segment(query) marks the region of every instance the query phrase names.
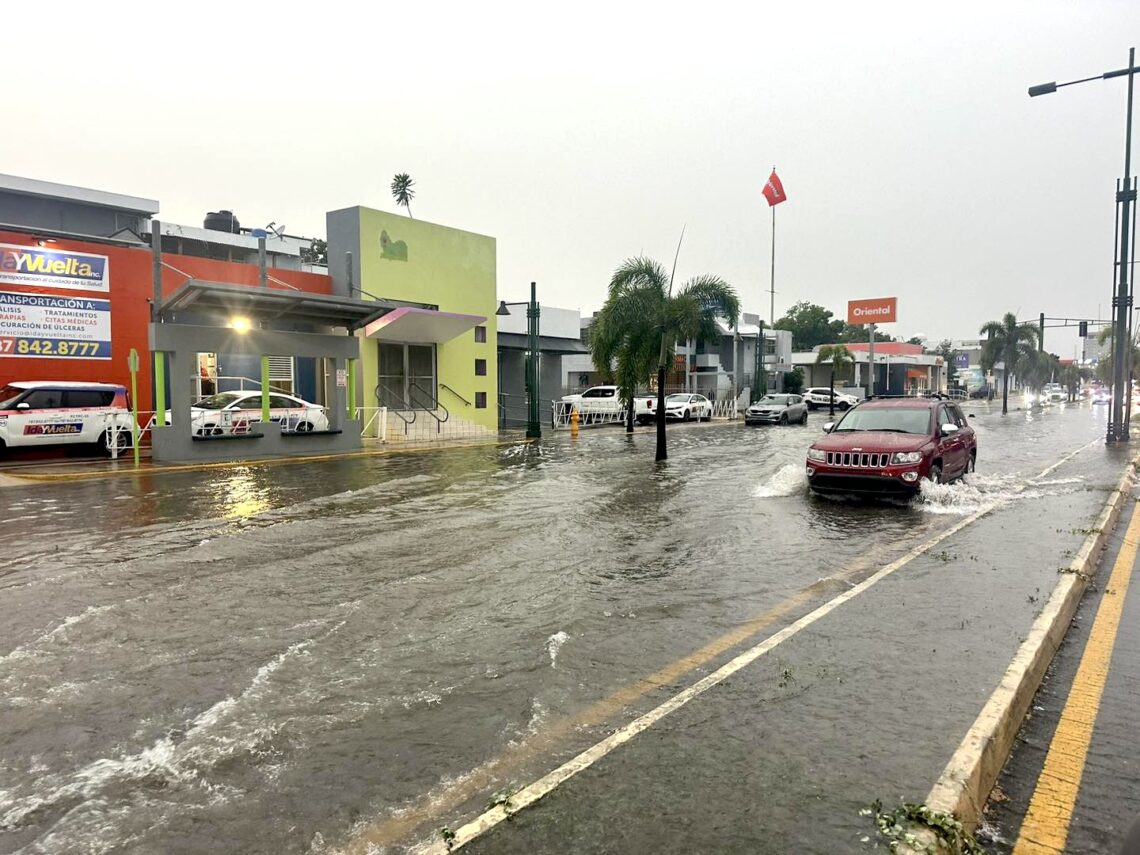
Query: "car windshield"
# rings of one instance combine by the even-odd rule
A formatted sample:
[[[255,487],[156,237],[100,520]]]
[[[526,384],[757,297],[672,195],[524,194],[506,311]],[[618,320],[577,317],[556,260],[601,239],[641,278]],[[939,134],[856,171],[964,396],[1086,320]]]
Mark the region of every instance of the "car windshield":
[[[930,433],[930,412],[929,408],[903,407],[855,407],[835,427],[834,432],[871,431],[881,431],[920,434]]]
[[[241,397],[241,393],[231,392],[225,392],[204,398],[191,405],[196,408],[211,410],[218,410],[223,409],[233,403]]]
[[[27,390],[9,386],[5,386],[0,392],[0,410],[6,410],[14,406],[15,400]]]
[[[759,404],[772,405],[779,405],[786,406],[789,402],[789,395],[766,395],[758,401]]]
[[[690,399],[690,396],[686,394],[672,394],[666,397],[666,403],[688,403]]]

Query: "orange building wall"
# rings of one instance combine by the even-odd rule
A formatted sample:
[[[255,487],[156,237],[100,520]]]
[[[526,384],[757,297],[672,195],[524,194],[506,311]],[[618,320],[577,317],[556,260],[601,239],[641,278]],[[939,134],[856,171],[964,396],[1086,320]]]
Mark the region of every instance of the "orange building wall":
[[[80,296],[111,300],[111,360],[67,358],[0,356],[0,386],[15,381],[53,380],[120,383],[130,388],[128,354],[133,347],[141,354],[138,390],[140,411],[153,410],[153,402],[147,328],[150,320],[150,299],[153,292],[151,251],[147,248],[122,247],[59,239],[50,248],[108,256],[109,293],[0,283],[0,291],[58,296]],[[187,277],[174,271],[172,267],[196,279],[235,284],[258,285],[258,268],[252,265],[164,253],[163,291],[167,296],[185,282]],[[332,279],[326,275],[270,267],[270,275],[303,291],[325,294],[332,293]],[[34,247],[35,240],[27,234],[0,230],[0,243]]]

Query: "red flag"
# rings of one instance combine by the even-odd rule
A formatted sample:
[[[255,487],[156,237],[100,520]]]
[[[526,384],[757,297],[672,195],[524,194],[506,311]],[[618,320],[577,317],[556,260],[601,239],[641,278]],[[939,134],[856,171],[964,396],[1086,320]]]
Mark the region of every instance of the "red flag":
[[[780,180],[774,169],[762,191],[770,207],[785,201],[787,198]]]

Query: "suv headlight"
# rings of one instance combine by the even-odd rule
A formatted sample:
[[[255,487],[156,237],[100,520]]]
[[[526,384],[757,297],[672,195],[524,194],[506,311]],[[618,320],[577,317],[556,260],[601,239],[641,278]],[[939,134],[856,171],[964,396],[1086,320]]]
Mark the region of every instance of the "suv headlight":
[[[891,462],[894,464],[908,464],[917,463],[922,460],[922,453],[918,451],[910,452],[897,452],[892,455]]]
[[[807,458],[810,460],[821,462],[826,460],[826,453],[822,450],[814,448],[809,448],[807,452]]]

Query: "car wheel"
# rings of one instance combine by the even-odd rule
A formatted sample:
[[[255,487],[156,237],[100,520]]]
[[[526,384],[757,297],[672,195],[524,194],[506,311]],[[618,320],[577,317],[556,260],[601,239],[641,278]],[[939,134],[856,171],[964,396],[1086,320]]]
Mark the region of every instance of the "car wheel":
[[[806,426],[808,422],[808,414],[805,409],[800,420],[800,424]]]
[[[304,421],[306,422],[300,422],[296,427],[296,432],[311,432],[314,430],[314,426],[310,422]]]
[[[846,401],[842,401],[837,405],[837,409],[844,412],[848,410],[850,406]]]
[[[971,452],[968,456],[965,470],[963,474],[967,475],[975,473],[976,463],[976,452]]]
[[[930,468],[928,478],[931,482],[937,484],[942,482],[942,470],[940,464],[932,464]]]
[[[682,420],[686,422],[690,421],[690,411],[688,410],[684,410]]]
[[[112,454],[112,442],[116,443],[120,453],[129,449],[132,447],[132,439],[130,431],[126,430],[120,430],[114,436],[114,440],[106,431],[101,434],[98,443],[101,449],[109,456]]]
[[[783,413],[779,418],[779,425],[788,425],[788,418],[786,413]]]

